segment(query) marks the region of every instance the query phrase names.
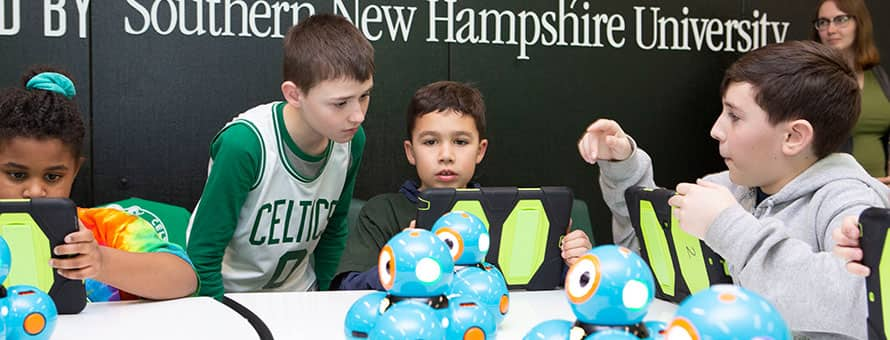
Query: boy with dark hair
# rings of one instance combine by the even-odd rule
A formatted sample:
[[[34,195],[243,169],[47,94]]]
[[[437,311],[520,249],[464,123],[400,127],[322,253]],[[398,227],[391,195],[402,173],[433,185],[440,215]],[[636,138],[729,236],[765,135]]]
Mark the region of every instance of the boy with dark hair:
[[[190,221],[188,232],[188,251],[201,278],[200,294],[221,298],[224,292],[265,291],[303,291],[327,288],[339,262],[348,232],[346,218],[366,138],[361,127],[368,106],[374,71],[373,48],[348,20],[340,16],[322,14],[310,17],[289,31],[284,42],[284,79],[281,89],[285,101],[257,106],[239,115],[225,126],[212,141],[207,183]]]
[[[859,112],[859,89],[853,69],[837,51],[813,42],[789,42],[767,46],[744,55],[726,71],[722,86],[723,110],[711,129],[711,136],[719,142],[719,150],[729,170],[701,178],[695,183],[681,183],[676,187],[677,195],[669,200],[683,230],[701,239],[725,259],[734,282],[763,296],[777,307],[795,332],[813,338],[865,338],[865,287],[862,280],[846,274],[842,263],[832,256],[832,231],[840,226],[844,216],[857,214],[869,206],[888,207],[887,188],[869,175],[850,155],[834,153],[847,138]],[[599,120],[589,126],[579,144],[579,151],[586,162],[599,164],[601,172],[600,182],[605,200],[612,211],[616,243],[638,249],[639,245],[630,225],[623,193],[633,185],[654,186],[651,159],[621,129],[615,121]]]
[[[454,188],[479,187],[478,183],[472,182],[476,164],[482,162],[489,142],[485,137],[485,104],[479,90],[467,84],[450,81],[440,81],[425,86],[417,90],[409,105],[406,118],[407,138],[404,142],[404,150],[408,162],[416,168],[420,183],[408,179],[397,192],[372,197],[360,212],[356,226],[352,229],[342,261],[332,287],[347,290],[372,289],[383,290],[376,267],[378,254],[388,240],[403,229],[412,226],[417,212],[416,206],[420,192],[429,188]],[[563,242],[563,257],[572,262],[592,247],[585,231],[577,230],[568,234]]]

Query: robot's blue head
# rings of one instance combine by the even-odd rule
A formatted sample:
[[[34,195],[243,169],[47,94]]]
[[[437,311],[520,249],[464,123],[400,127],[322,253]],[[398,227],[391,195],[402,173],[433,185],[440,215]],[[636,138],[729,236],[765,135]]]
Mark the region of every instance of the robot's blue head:
[[[446,244],[429,231],[421,229],[407,229],[392,237],[381,250],[378,262],[379,277],[382,285],[391,295],[407,297],[430,297],[445,294],[452,280],[453,275],[454,263]]]
[[[790,332],[784,320],[774,307],[764,299],[753,292],[737,286],[729,285],[714,285],[689,297],[681,303],[674,318],[669,325],[665,333],[665,339],[702,339],[713,338],[762,339],[781,340],[792,339]]]
[[[578,320],[584,323],[598,325],[629,325],[641,322],[654,298],[654,280],[650,268],[639,256],[626,248],[612,245],[604,245],[592,249],[571,266],[566,276],[565,289],[572,309]]]
[[[436,221],[431,230],[448,245],[455,264],[460,265],[471,265],[483,262],[489,249],[490,243],[489,233],[483,222],[475,216],[469,213],[462,211],[452,211],[442,216]]]

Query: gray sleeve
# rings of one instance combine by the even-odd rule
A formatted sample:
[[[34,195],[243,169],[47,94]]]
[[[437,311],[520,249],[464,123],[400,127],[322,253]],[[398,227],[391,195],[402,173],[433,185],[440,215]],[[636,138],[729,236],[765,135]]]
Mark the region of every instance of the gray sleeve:
[[[709,246],[726,259],[736,282],[772,301],[793,330],[802,334],[816,336],[821,333],[842,334],[849,337],[866,338],[865,326],[866,312],[864,279],[846,272],[843,261],[832,255],[831,231],[840,226],[844,217],[858,214],[868,206],[883,206],[883,202],[873,190],[862,185],[856,186],[845,182],[826,186],[829,190],[814,195],[814,202],[807,205],[819,210],[813,211],[792,210],[797,217],[782,218],[768,217],[759,219],[738,205],[724,210],[711,225],[704,238]],[[802,240],[791,237],[786,231],[794,227],[794,223],[814,224],[815,237],[821,241],[817,249]]]
[[[604,200],[612,213],[612,224],[613,242],[617,245],[624,246],[639,253],[640,246],[635,234],[631,225],[624,194],[626,189],[638,185],[650,187],[655,186],[651,159],[647,153],[641,149],[635,147],[630,157],[626,160],[614,162],[606,161],[598,161],[600,172],[599,181]]]

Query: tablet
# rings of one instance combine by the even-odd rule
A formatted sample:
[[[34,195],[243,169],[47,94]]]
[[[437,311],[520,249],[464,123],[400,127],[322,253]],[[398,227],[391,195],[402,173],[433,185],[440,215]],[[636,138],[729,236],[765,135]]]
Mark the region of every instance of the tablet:
[[[87,299],[82,281],[66,279],[59,274],[48,264],[50,257],[61,258],[51,252],[55,246],[63,244],[65,236],[78,230],[78,223],[75,204],[67,198],[35,198],[33,199],[0,200],[0,234],[6,241],[9,246],[12,260],[9,274],[3,285],[7,287],[23,284],[34,286],[49,294],[55,303],[58,313],[63,314],[72,314],[80,312],[85,306]]]
[[[887,242],[888,230],[890,226],[890,210],[881,208],[868,208],[859,215],[860,243],[863,253],[862,264],[870,268],[870,274],[866,279],[868,318],[867,316],[868,339],[888,339],[890,329],[885,326],[884,322],[890,318],[890,314],[886,308],[890,308],[890,301],[885,301],[882,282],[890,283],[890,277],[884,279],[884,275],[890,276],[890,269],[887,269],[890,259],[885,253],[889,251],[890,243]],[[890,298],[890,291],[888,291],[887,298]]]
[[[436,188],[425,190],[419,198],[416,224],[418,228],[430,229],[438,218],[448,212],[456,210],[466,211],[479,217],[489,230],[491,242],[485,261],[496,265],[503,273],[509,289],[545,290],[554,289],[560,285],[563,264],[559,242],[566,233],[573,201],[572,191],[566,187],[519,188],[515,187],[485,187],[469,189],[444,189]]]
[[[641,255],[650,267],[656,279],[656,297],[678,303],[688,296],[715,284],[732,283],[724,260],[697,238],[683,231],[672,213],[672,209],[668,204],[668,199],[676,193],[669,189],[634,186],[625,191],[626,203],[632,226],[641,246]]]

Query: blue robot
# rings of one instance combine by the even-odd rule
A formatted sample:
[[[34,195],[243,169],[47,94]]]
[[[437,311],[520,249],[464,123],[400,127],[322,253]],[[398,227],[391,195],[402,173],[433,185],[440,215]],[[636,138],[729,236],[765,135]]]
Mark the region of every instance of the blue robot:
[[[344,325],[346,338],[402,338],[414,336],[428,338],[430,334],[444,334],[450,322],[450,309],[446,294],[453,278],[454,263],[446,244],[429,231],[418,229],[408,229],[392,237],[381,250],[378,260],[378,267],[380,280],[387,293],[375,292],[356,301],[347,313]],[[435,322],[437,326],[433,328],[427,322]]]
[[[430,229],[448,246],[457,268],[449,296],[464,296],[476,301],[489,310],[490,314],[494,316],[498,324],[502,322],[509,308],[509,293],[502,273],[494,266],[484,261],[489,249],[490,241],[488,232],[483,222],[472,214],[462,211],[452,211],[439,218]]]
[[[497,328],[496,318],[490,313],[489,309],[482,305],[473,297],[455,295],[457,296],[449,296],[450,322],[447,328],[447,339],[493,339],[495,335]]]
[[[347,313],[345,321],[345,334],[347,339],[363,339],[367,338],[382,313],[382,303],[387,297],[385,292],[373,292],[358,299],[350,308]]]
[[[647,264],[636,254],[626,248],[612,245],[604,245],[592,249],[571,266],[566,276],[565,291],[571,308],[577,319],[574,323],[562,320],[550,320],[536,326],[526,335],[526,339],[578,338],[589,339],[618,339],[628,336],[638,339],[661,339],[660,331],[663,327],[661,323],[653,322],[644,323],[643,320],[654,298],[654,278]]]
[[[448,325],[448,321],[442,322],[440,318],[440,313],[421,302],[414,300],[408,300],[391,306],[377,322],[369,337],[375,339],[445,339]]]
[[[54,329],[57,319],[57,311],[54,302],[47,294],[35,287],[24,285],[17,285],[6,289],[0,285],[0,335],[0,339],[9,339],[13,340],[24,339],[40,340],[49,339]],[[8,245],[4,239],[0,236],[0,282],[5,281],[11,268],[11,253]]]
[[[47,294],[35,287],[27,285],[11,286],[7,291],[7,301],[8,313],[3,315],[7,324],[6,339],[11,340],[25,339],[34,340],[49,339],[54,329],[57,319],[57,311],[54,302]]]
[[[763,298],[748,290],[737,286],[724,284],[712,286],[689,297],[681,303],[674,318],[668,326],[665,332],[665,339],[757,339],[788,340],[792,339],[791,333],[784,320],[775,308]]]

